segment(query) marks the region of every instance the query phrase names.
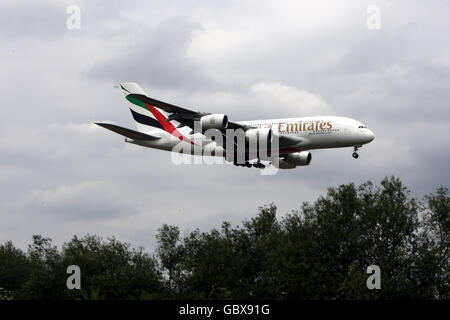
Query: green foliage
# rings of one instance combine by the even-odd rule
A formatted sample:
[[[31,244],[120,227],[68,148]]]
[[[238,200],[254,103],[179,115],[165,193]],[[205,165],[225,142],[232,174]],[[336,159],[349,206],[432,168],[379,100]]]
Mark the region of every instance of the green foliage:
[[[12,292],[4,289],[5,288],[0,288],[0,300],[13,300]]]
[[[206,299],[450,299],[450,198],[447,188],[441,187],[421,201],[414,199],[398,178],[385,178],[377,187],[370,182],[357,186],[351,183],[328,189],[327,194],[318,198],[314,203],[303,203],[300,209],[277,219],[277,207],[273,204],[260,207],[257,215],[235,227],[225,221],[219,229],[203,232],[197,229],[182,238],[178,227],[163,225],[158,231],[155,255],[148,254],[141,248],[136,249],[113,238],[105,240],[89,234],[81,238],[75,236],[58,250],[47,237],[35,236],[26,253],[9,243],[0,244],[0,299]],[[66,285],[66,267],[75,264],[81,268],[81,290],[67,290]],[[381,290],[368,290],[366,286],[367,275],[366,270],[369,265],[378,265],[381,270]]]
[[[436,194],[427,196],[427,204],[425,208],[413,198],[398,178],[385,178],[377,188],[370,182],[357,186],[350,184],[328,189],[326,196],[319,197],[314,204],[304,203],[300,211],[295,211],[278,221],[276,217],[276,208],[273,204],[260,208],[257,216],[232,229],[229,223],[223,223],[221,231],[214,230],[202,233],[196,230],[183,240],[186,254],[184,267],[189,276],[184,284],[187,297],[206,299],[373,299],[392,299],[413,298],[432,299],[449,297],[448,236],[449,202],[448,191],[439,189]],[[382,275],[382,290],[367,290],[367,267],[374,264],[380,266]]]
[[[182,288],[183,273],[182,266],[184,258],[184,249],[180,242],[180,233],[178,227],[170,226],[165,224],[158,230],[159,232],[156,237],[158,241],[157,256],[159,257],[163,271],[166,273],[167,278],[165,281],[165,287],[167,292],[163,293],[169,298],[179,298]]]
[[[436,193],[425,196],[423,226],[418,253],[422,258],[419,265],[416,267],[416,271],[420,277],[425,280],[418,285],[418,290],[427,292],[428,295],[433,295],[442,299],[450,299],[450,213],[450,200],[448,188],[441,187],[436,190]]]
[[[136,249],[131,249],[129,244],[119,242],[114,238],[110,238],[105,241],[96,236],[88,235],[83,238],[74,237],[70,242],[63,245],[62,254],[63,266],[78,265],[81,270],[81,287],[86,290],[82,298],[90,297],[90,299],[103,297],[106,299],[138,299],[142,294],[155,292],[160,290],[159,276],[158,272],[157,261],[151,256],[144,252],[142,248]],[[76,290],[71,290],[65,289],[65,293],[72,296],[77,295]]]
[[[61,299],[62,297],[65,286],[65,271],[60,254],[55,246],[52,246],[51,239],[42,237],[38,235],[34,235],[32,244],[29,245],[27,254],[28,268],[28,275],[23,286],[15,292],[15,297],[21,299]]]
[[[100,289],[96,288],[90,288],[90,292],[89,293],[85,290],[81,289],[80,292],[81,295],[83,300],[105,300],[105,295],[101,295],[100,293]]]
[[[104,241],[96,236],[87,235],[80,239],[75,236],[70,242],[64,244],[61,251],[52,245],[50,239],[39,236],[33,236],[33,242],[30,246],[26,255],[19,250],[14,248],[10,242],[0,246],[0,270],[6,270],[0,274],[0,286],[12,291],[13,298],[19,299],[138,299],[143,295],[158,293],[162,290],[157,262],[155,258],[144,252],[142,248],[136,249],[131,249],[129,244],[120,242],[113,238]],[[81,291],[67,289],[66,282],[68,276],[66,272],[68,265],[78,265],[81,270]]]
[[[14,247],[11,241],[9,241],[4,244],[0,244],[0,287],[2,287],[3,292],[7,292],[23,286],[26,278],[29,271],[29,262],[24,252],[21,250]]]

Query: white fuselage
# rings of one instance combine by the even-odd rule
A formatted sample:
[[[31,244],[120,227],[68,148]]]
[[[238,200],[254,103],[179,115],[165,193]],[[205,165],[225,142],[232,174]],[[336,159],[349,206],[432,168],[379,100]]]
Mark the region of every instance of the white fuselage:
[[[292,153],[306,150],[317,149],[361,146],[372,141],[375,138],[373,132],[360,122],[351,118],[332,116],[315,116],[313,117],[306,117],[264,120],[242,121],[238,123],[258,128],[271,128],[273,132],[274,136],[285,136],[302,138],[302,142],[297,145],[292,145],[288,147],[279,147],[279,155]],[[199,133],[193,133],[192,129],[188,127],[183,127],[178,129],[180,133],[189,139],[192,143],[181,141],[169,133],[161,129],[156,128],[150,132],[152,135],[162,137],[155,141],[138,141],[130,139],[126,139],[127,142],[162,150],[173,151],[177,145],[180,150],[180,144],[185,144],[185,148],[181,148],[183,153],[199,155],[204,155],[206,150],[208,155],[223,154],[223,149],[221,145]],[[191,148],[194,143],[198,148]]]

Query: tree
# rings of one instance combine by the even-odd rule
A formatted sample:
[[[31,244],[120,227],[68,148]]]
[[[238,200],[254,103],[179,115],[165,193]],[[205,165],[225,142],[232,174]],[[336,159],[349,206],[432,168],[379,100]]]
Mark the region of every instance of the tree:
[[[158,294],[161,290],[160,275],[158,271],[157,262],[155,258],[144,252],[142,248],[134,249],[130,249],[130,244],[117,241],[115,238],[109,238],[105,242],[98,236],[87,235],[80,239],[76,236],[69,242],[64,244],[62,249],[63,265],[68,266],[74,264],[80,267],[82,275],[82,298],[103,297],[106,299],[138,299],[142,297],[158,297]],[[75,298],[81,298],[79,294],[76,290],[67,290],[66,288],[65,293]]]
[[[215,299],[252,299],[272,297],[278,297],[278,292],[273,288],[278,286],[279,270],[277,265],[280,238],[278,222],[276,218],[276,206],[272,204],[260,208],[257,216],[243,223],[243,227],[232,228],[228,222],[224,222],[220,231],[214,229],[210,232],[200,232],[196,230],[184,239],[185,255],[185,266],[188,276],[186,280],[186,286],[191,294],[190,298]]]
[[[56,246],[53,246],[52,239],[43,237],[39,235],[33,235],[32,240],[32,244],[28,245],[27,259],[30,266],[30,271],[23,286],[16,292],[15,296],[20,299],[64,299],[65,277],[65,269],[61,262],[61,256]]]
[[[30,271],[30,264],[24,252],[21,250],[14,247],[12,241],[8,241],[4,244],[0,244],[0,287],[5,291],[11,291],[16,289],[24,285],[26,278]]]
[[[170,298],[177,297],[182,289],[181,285],[183,273],[181,268],[184,256],[184,248],[181,244],[180,233],[178,227],[170,226],[164,224],[158,231],[156,237],[158,241],[157,254],[161,262],[163,270],[167,272],[168,277],[167,282],[168,295]]]
[[[448,188],[443,187],[439,187],[434,194],[430,194],[425,197],[423,207],[423,215],[421,241],[417,249],[418,261],[416,269],[417,285],[417,290],[421,292],[426,292],[428,297],[442,299],[450,299],[450,200]]]

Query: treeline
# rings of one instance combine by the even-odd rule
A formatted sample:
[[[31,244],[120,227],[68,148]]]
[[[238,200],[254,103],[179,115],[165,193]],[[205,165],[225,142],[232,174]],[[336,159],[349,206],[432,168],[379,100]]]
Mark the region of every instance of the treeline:
[[[0,299],[412,299],[450,299],[450,198],[447,188],[442,187],[420,200],[414,199],[398,178],[385,178],[377,187],[370,182],[357,186],[349,184],[329,189],[325,196],[321,196],[313,203],[303,203],[301,209],[277,219],[275,205],[271,204],[259,208],[258,215],[235,227],[225,221],[220,228],[205,232],[196,229],[183,239],[177,226],[162,225],[157,234],[158,245],[154,253],[146,253],[143,248],[134,248],[113,238],[105,240],[93,235],[74,237],[59,249],[47,238],[33,235],[33,241],[25,252],[9,242],[0,245]],[[78,265],[81,270],[81,290],[69,290],[66,286],[67,277],[66,268],[70,265]],[[366,271],[370,264],[379,266],[381,273],[381,289],[368,290],[366,283],[369,276]]]

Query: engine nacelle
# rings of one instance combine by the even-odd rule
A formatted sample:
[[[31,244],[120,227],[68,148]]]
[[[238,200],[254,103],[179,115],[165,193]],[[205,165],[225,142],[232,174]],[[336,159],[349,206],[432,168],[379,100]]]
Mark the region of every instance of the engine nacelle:
[[[271,128],[260,128],[258,129],[250,129],[245,132],[246,143],[247,142],[255,142],[259,143],[260,142],[267,143],[271,143],[273,138],[273,133]]]
[[[279,159],[279,162],[277,167],[280,169],[292,169],[298,166],[304,166],[309,165],[312,159],[312,157],[311,153],[306,151],[301,151],[303,152],[298,152],[289,154],[283,159]]]
[[[267,158],[271,150],[271,146],[273,138],[273,133],[271,128],[260,128],[256,129],[250,129],[245,132],[245,149],[247,152],[246,158],[250,159],[254,159],[258,158],[263,159]]]
[[[311,153],[306,151],[302,151],[302,152],[291,153],[289,154],[285,157],[285,161],[290,164],[297,166],[304,166],[309,165],[312,159],[312,157]]]
[[[202,131],[204,132],[209,129],[217,129],[222,131],[226,129],[228,125],[228,117],[224,114],[210,114],[212,115],[207,115],[200,118],[200,123]]]

